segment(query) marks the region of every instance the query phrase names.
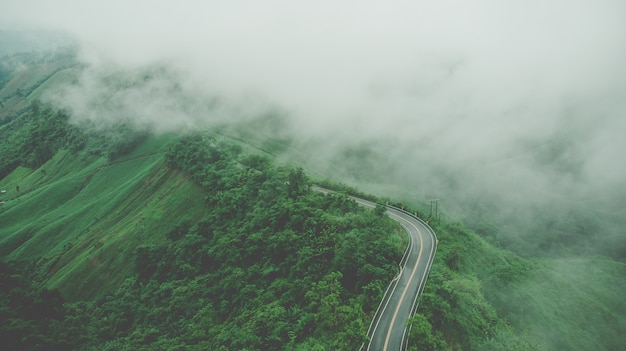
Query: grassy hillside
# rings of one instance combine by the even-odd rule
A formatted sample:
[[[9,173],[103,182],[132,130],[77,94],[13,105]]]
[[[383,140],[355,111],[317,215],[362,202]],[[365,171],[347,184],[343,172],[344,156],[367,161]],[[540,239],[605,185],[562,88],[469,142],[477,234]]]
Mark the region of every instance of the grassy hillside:
[[[416,319],[417,332],[412,334],[414,350],[439,350],[448,349],[479,350],[610,350],[619,349],[626,341],[623,331],[626,320],[623,313],[626,307],[622,294],[625,285],[626,265],[606,258],[597,257],[570,259],[533,259],[523,258],[512,252],[494,246],[470,230],[457,223],[442,222],[433,224],[440,240],[439,249],[421,303],[419,312],[425,319]]]
[[[75,77],[78,65],[74,57],[74,51],[69,48],[61,48],[53,52],[40,52],[20,53],[0,58],[0,125],[5,120],[26,107],[30,103],[41,97],[42,92],[47,88],[55,89],[56,84],[72,81]]]
[[[620,278],[626,276],[626,266],[604,258],[592,258],[541,260],[534,269],[529,272],[527,279],[496,293],[495,299],[500,310],[508,316],[515,327],[523,331],[547,349],[618,350],[624,345],[625,337],[622,331],[626,329],[626,320],[623,313],[626,309],[626,304],[622,293],[626,287],[626,281]]]
[[[0,220],[3,224],[0,230],[0,250],[5,260],[36,261],[48,286],[60,288],[68,298],[91,298],[115,288],[132,269],[125,257],[141,244],[156,242],[164,236],[180,218],[197,216],[205,209],[201,198],[192,196],[198,189],[181,174],[163,167],[163,156],[157,149],[148,154],[140,154],[111,162],[103,158],[84,159],[66,150],[59,151],[54,157],[37,169],[17,168],[0,182],[0,187],[7,189],[5,204],[0,210]]]

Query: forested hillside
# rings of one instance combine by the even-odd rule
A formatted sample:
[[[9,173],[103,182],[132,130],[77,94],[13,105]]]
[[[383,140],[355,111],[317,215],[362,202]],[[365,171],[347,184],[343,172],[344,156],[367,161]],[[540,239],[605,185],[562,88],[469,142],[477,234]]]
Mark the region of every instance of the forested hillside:
[[[86,123],[76,124],[69,113],[35,99],[43,88],[66,81],[68,71],[45,75],[36,62],[36,70],[15,72],[9,69],[4,76],[4,88],[19,86],[16,79],[36,83],[23,97],[6,92],[12,110],[2,110],[0,154],[0,215],[0,346],[12,350],[208,350],[357,350],[364,340],[370,321],[390,280],[397,274],[398,264],[406,243],[406,234],[392,220],[361,207],[344,194],[359,191],[328,179],[323,183],[340,191],[335,195],[324,195],[309,188],[315,181],[308,174],[320,174],[272,157],[291,147],[288,142],[275,139],[226,137],[223,129],[157,134],[128,123],[96,128]],[[523,256],[494,239],[488,221],[476,233],[460,223],[429,218],[441,243],[416,316],[411,321],[409,350],[615,350],[625,343],[625,266],[605,257],[552,259]],[[257,127],[277,120],[264,116],[250,123]],[[423,216],[429,215],[425,208],[413,208]],[[236,126],[226,134],[237,136]],[[252,132],[247,128],[238,135]]]
[[[36,103],[2,127],[3,151],[1,187],[8,189],[0,214],[3,223],[1,249],[4,259],[12,262],[3,268],[7,278],[2,297],[7,303],[2,328],[8,344],[16,349],[47,348],[53,345],[71,348],[79,346],[118,349],[193,347],[200,349],[251,349],[316,348],[353,349],[362,343],[368,324],[387,284],[396,273],[396,263],[404,249],[399,230],[391,220],[361,208],[343,195],[328,196],[309,190],[310,182],[302,169],[277,167],[262,156],[242,153],[240,146],[201,135],[179,137],[151,137],[122,128],[92,134],[68,124],[67,114]],[[53,313],[38,313],[41,304],[48,305]],[[45,287],[57,287],[61,292],[49,292]],[[63,297],[73,302],[62,305]]]

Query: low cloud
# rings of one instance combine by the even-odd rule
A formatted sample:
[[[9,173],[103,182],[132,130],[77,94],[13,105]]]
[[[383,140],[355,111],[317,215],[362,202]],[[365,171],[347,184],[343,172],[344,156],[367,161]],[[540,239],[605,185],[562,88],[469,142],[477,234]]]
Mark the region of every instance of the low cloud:
[[[369,178],[414,191],[416,196],[503,197],[516,208],[558,197],[566,201],[585,201],[603,196],[626,185],[626,166],[620,161],[626,146],[626,44],[626,4],[621,1],[466,1],[319,2],[306,5],[280,0],[260,1],[110,1],[92,4],[82,1],[7,0],[0,10],[0,21],[7,26],[60,29],[75,37],[80,46],[80,59],[87,67],[75,86],[54,97],[59,105],[74,111],[74,118],[105,122],[127,120],[162,131],[212,121],[239,120],[277,108],[289,117],[289,131],[309,153],[317,168],[365,183],[368,175],[335,167],[346,161],[345,150],[369,149],[370,162],[384,161],[385,169]]]

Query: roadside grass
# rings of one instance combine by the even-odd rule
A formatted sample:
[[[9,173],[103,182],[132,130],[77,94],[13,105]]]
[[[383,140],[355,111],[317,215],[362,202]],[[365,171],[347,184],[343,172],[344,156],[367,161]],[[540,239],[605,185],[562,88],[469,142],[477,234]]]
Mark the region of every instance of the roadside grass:
[[[626,290],[626,282],[622,277],[626,276],[626,265],[601,257],[589,258],[545,259],[540,261],[534,269],[527,275],[527,279],[499,292],[503,312],[508,316],[514,327],[518,328],[538,343],[551,350],[579,349],[584,350],[619,350],[626,344],[626,318],[623,313],[626,309],[626,301],[622,293]]]
[[[442,325],[455,329],[465,324],[469,330],[472,324],[497,326],[489,333],[494,333],[481,348],[489,349],[542,350],[616,350],[626,344],[626,318],[623,313],[626,309],[623,293],[626,289],[626,265],[603,257],[567,258],[524,258],[510,251],[497,247],[470,230],[457,223],[443,222],[434,225],[440,242],[425,294],[444,296],[450,294],[457,296],[455,308],[451,311],[458,322]],[[431,301],[432,297],[427,297],[419,312],[428,315],[435,309],[435,319],[440,317]],[[451,336],[450,345],[459,342],[454,336],[461,337],[455,330],[440,330],[445,335]],[[498,322],[488,320],[494,316],[483,312],[491,309],[496,312]],[[520,348],[520,342],[525,346]]]

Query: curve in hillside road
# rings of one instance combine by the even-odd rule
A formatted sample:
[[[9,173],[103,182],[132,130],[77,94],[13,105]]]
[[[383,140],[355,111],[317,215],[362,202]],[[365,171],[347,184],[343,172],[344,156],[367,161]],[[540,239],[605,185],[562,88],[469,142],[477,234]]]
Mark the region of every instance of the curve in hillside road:
[[[360,350],[373,351],[394,351],[407,350],[407,338],[409,331],[406,321],[415,314],[418,304],[418,299],[424,288],[432,262],[434,258],[437,246],[437,240],[434,232],[427,223],[410,213],[398,208],[387,206],[387,215],[394,220],[398,221],[408,233],[409,243],[400,264],[401,269],[399,275],[393,279],[387,289],[369,328],[368,333],[369,343],[362,346]],[[372,202],[351,196],[359,204],[366,207],[374,208],[376,204]],[[314,190],[326,193],[332,193],[332,191],[314,186]]]

